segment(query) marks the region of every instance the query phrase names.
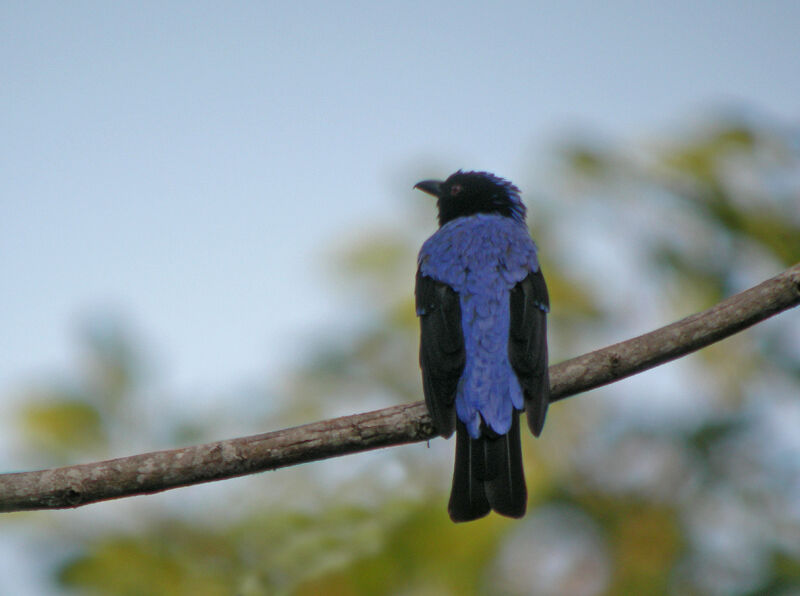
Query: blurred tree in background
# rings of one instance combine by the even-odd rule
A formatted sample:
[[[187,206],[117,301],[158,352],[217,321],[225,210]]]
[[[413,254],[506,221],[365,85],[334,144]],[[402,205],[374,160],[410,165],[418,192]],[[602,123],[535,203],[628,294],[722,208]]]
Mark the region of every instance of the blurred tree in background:
[[[467,525],[452,525],[446,512],[453,444],[441,440],[316,463],[249,478],[96,506],[74,512],[34,513],[1,520],[0,525],[34,527],[56,585],[79,594],[365,594],[532,594],[576,596],[602,594],[792,594],[800,590],[800,316],[792,311],[686,359],[553,406],[542,439],[524,442],[530,509],[523,522],[493,516]],[[800,133],[770,121],[740,116],[692,127],[655,142],[624,144],[581,139],[561,144],[543,174],[521,181],[551,292],[551,363],[651,330],[709,306],[800,261]],[[416,250],[435,225],[433,205],[401,224],[380,227],[339,253],[338,283],[352,288],[355,304],[372,306],[359,323],[310,354],[307,364],[288,376],[263,414],[176,415],[150,385],[146,353],[117,322],[97,321],[86,330],[83,371],[75,382],[32,389],[19,416],[21,451],[29,465],[51,466],[250,433],[421,399],[417,354],[418,334],[412,295]]]

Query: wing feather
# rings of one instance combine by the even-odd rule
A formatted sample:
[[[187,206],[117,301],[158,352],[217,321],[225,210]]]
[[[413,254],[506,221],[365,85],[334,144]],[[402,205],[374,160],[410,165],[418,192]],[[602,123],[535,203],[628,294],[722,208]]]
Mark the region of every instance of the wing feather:
[[[511,290],[510,301],[510,319],[509,352],[510,362],[518,378],[523,391],[528,424],[534,435],[539,436],[543,427],[550,394],[546,329],[546,315],[549,308],[549,298],[544,278],[540,269],[531,273]]]
[[[417,313],[420,319],[421,332],[420,349],[420,365],[422,370],[423,390],[427,406],[437,432],[444,437],[449,437],[455,429],[456,422],[455,399],[458,382],[463,371],[466,358],[461,320],[461,310],[458,294],[449,286],[424,275],[418,269],[415,292]]]

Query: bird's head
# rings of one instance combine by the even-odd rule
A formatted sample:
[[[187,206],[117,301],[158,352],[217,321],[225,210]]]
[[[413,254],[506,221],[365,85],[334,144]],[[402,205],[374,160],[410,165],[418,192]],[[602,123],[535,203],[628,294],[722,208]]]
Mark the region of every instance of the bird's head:
[[[526,210],[520,198],[520,191],[513,183],[487,172],[463,171],[459,170],[444,181],[434,180],[425,180],[418,183],[413,187],[436,197],[439,214],[439,222],[440,226],[454,219],[481,213],[493,213],[512,218],[520,222],[524,222]]]

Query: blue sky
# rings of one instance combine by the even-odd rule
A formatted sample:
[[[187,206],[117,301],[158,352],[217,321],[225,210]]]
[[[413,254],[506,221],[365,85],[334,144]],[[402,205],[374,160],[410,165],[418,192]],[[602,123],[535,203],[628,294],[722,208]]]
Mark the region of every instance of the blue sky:
[[[745,105],[796,123],[800,83],[800,4],[794,2],[550,3],[522,2],[423,2],[396,3],[217,3],[3,2],[0,6],[0,305],[0,397],[5,398],[42,376],[75,370],[77,328],[93,312],[123,315],[160,362],[160,382],[172,393],[213,395],[254,379],[271,378],[296,357],[314,330],[361,309],[331,292],[329,249],[363,233],[373,221],[390,222],[423,197],[411,191],[414,181],[460,168],[488,169],[518,182],[528,182],[536,153],[566,130],[588,129],[632,139],[665,130],[714,106]]]

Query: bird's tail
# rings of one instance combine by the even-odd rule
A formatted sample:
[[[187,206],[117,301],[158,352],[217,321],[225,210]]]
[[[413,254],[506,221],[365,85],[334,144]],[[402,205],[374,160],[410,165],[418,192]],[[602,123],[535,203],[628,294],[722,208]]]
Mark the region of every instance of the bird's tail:
[[[507,434],[497,435],[487,428],[482,428],[482,436],[477,439],[472,439],[463,423],[458,419],[456,430],[456,451],[452,490],[448,509],[451,519],[456,522],[469,521],[485,516],[491,509],[504,516],[519,518],[525,515],[527,500],[527,492],[524,477],[521,450],[519,416],[516,412],[512,417],[512,426]]]

